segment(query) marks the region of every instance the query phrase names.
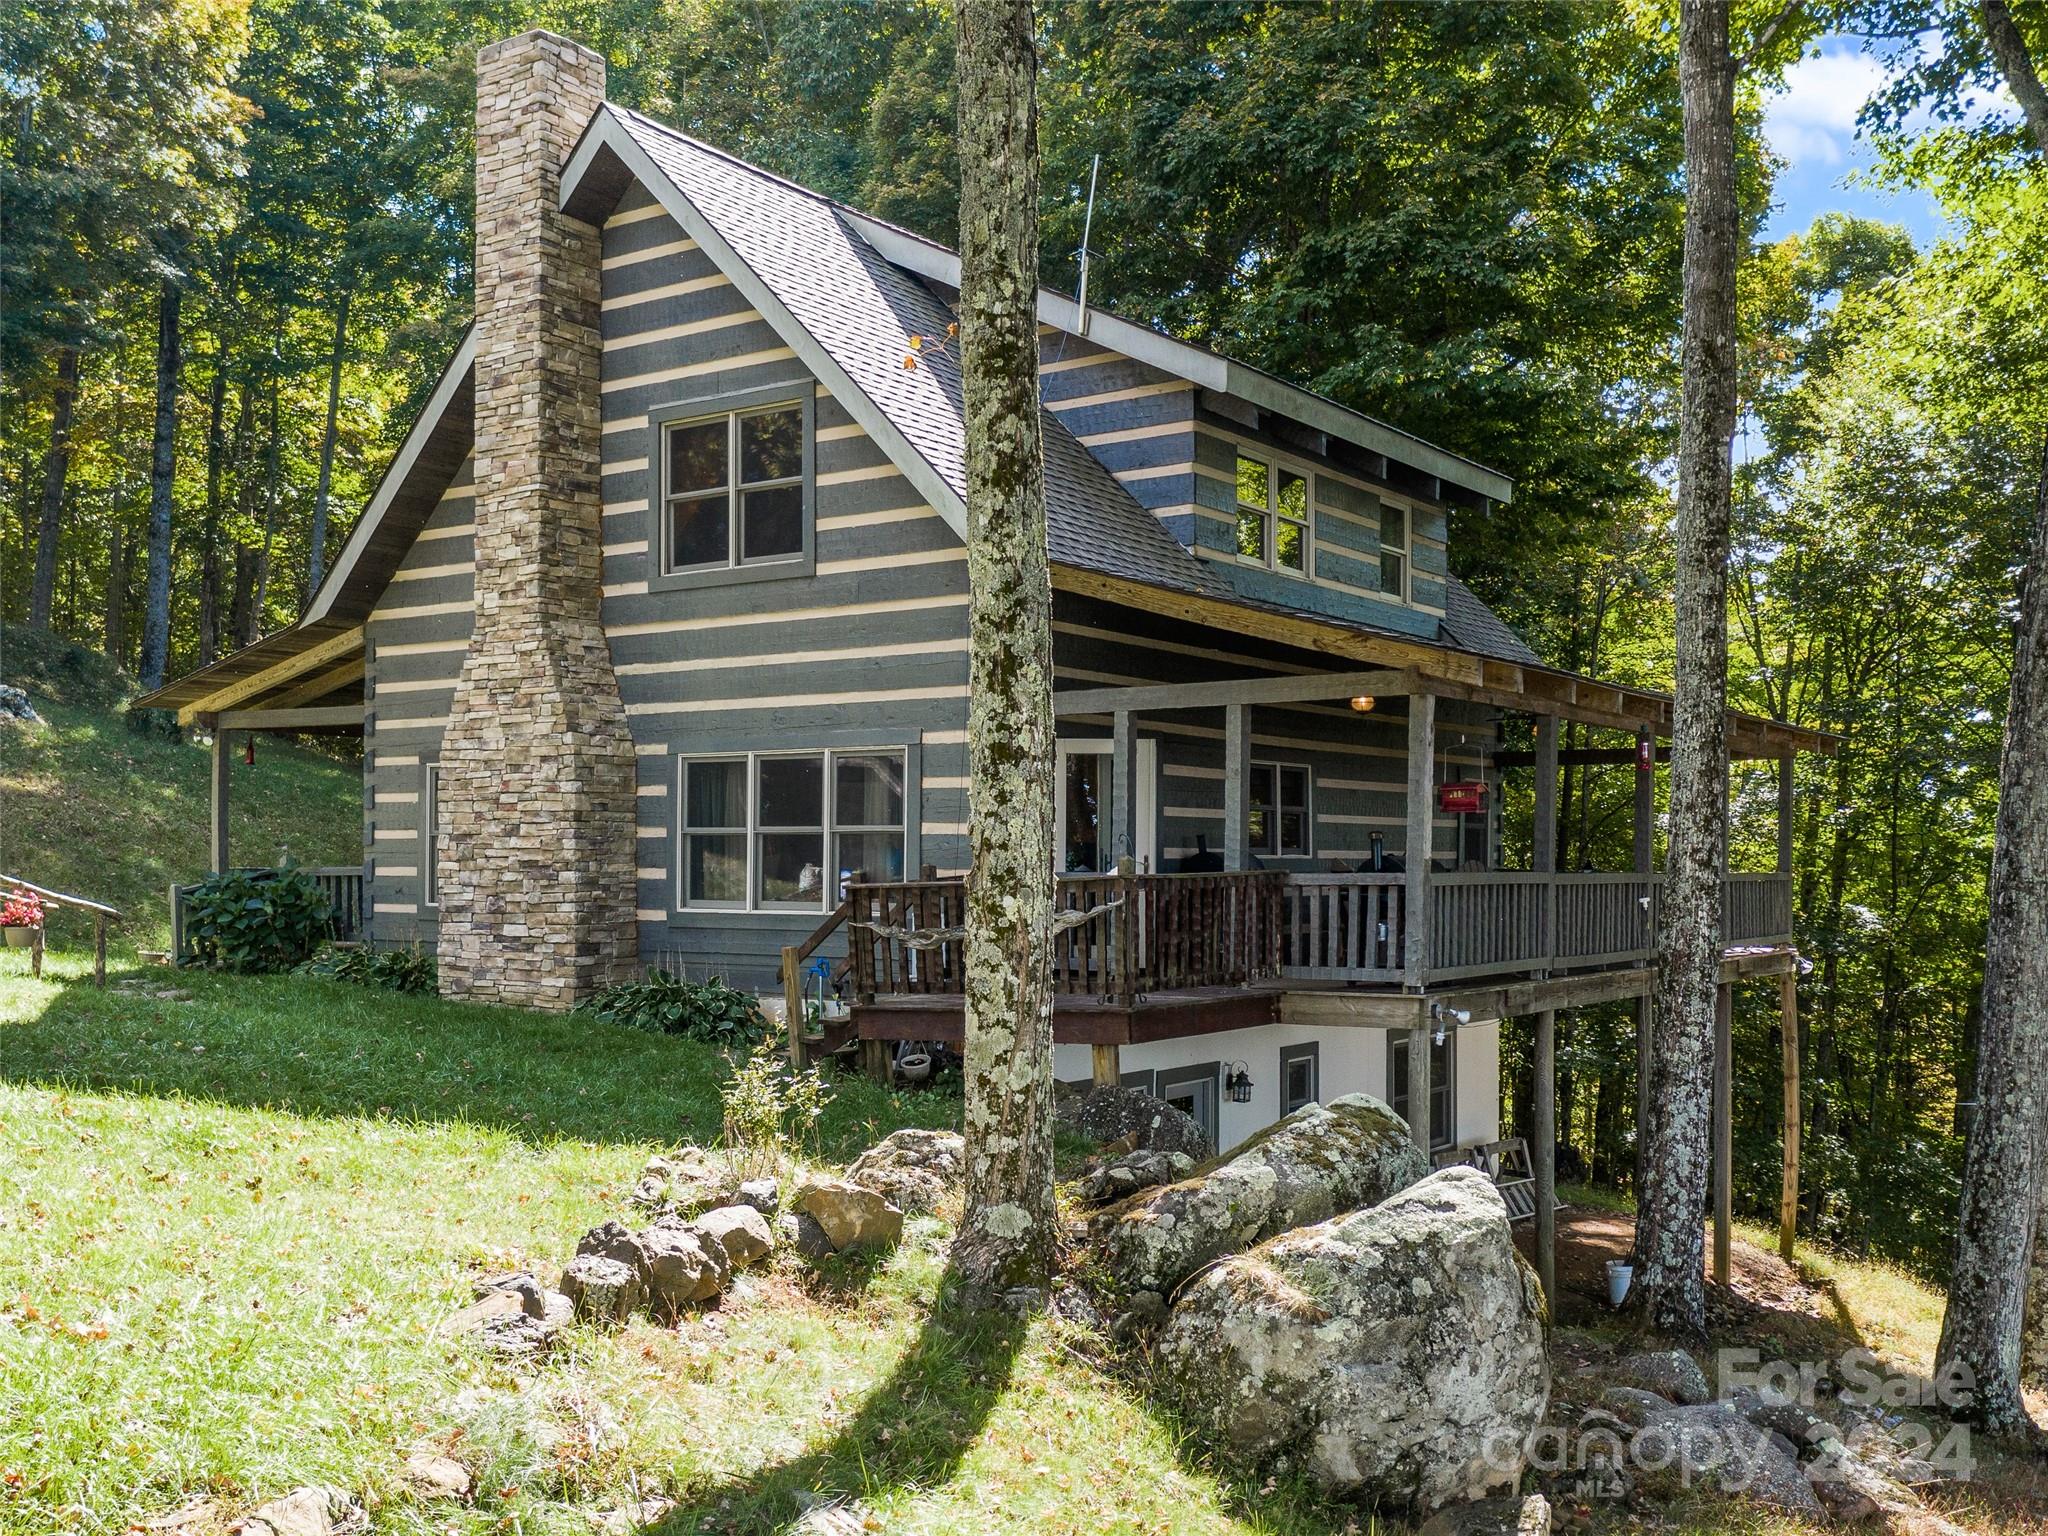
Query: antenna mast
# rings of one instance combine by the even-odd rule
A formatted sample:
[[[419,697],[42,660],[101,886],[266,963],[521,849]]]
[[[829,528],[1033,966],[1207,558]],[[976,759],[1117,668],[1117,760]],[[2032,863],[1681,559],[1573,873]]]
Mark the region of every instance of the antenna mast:
[[[1090,255],[1089,245],[1092,233],[1092,219],[1101,156],[1097,153],[1092,158],[1089,191],[1085,214],[1083,239],[1079,255],[1079,279],[1076,297],[1079,334],[1086,336],[1088,332],[1088,307],[1087,303]]]

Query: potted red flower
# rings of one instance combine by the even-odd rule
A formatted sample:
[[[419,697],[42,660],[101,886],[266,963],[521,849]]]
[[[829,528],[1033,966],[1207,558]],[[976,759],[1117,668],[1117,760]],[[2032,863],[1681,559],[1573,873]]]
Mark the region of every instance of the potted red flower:
[[[11,947],[29,947],[33,945],[35,932],[44,925],[44,910],[40,898],[32,891],[16,889],[8,893],[4,903],[0,903],[0,933],[4,933],[7,945]]]

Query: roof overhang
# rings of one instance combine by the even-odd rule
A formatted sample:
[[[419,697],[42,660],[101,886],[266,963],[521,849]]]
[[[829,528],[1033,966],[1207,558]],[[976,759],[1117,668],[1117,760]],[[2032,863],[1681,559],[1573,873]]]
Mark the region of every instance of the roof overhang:
[[[347,690],[361,676],[364,646],[362,624],[345,621],[304,621],[252,643],[213,663],[137,698],[131,707],[176,710],[180,724],[190,724],[204,716],[251,707],[292,708],[324,701]]]
[[[1515,712],[1556,717],[1619,730],[1669,736],[1674,702],[1669,694],[1617,685],[1553,668],[1506,661],[1454,647],[1345,624],[1339,621],[1154,586],[1086,569],[1055,564],[1052,578],[1059,589],[1399,673],[1407,691],[1465,700]],[[1727,716],[1728,749],[1736,759],[1769,759],[1802,752],[1832,755],[1841,739],[1829,733],[1732,711]],[[1293,680],[1272,685],[1278,692],[1300,692],[1300,683]],[[1348,672],[1337,674],[1337,682],[1352,681]],[[1189,694],[1183,708],[1201,702]]]
[[[1090,340],[1197,385],[1242,399],[1489,500],[1505,503],[1512,501],[1513,482],[1509,477],[1266,372],[1091,307],[1084,314],[1070,297],[1042,288],[1037,301],[1040,321]],[[901,228],[842,206],[840,215],[887,260],[956,290],[961,277],[958,254]]]

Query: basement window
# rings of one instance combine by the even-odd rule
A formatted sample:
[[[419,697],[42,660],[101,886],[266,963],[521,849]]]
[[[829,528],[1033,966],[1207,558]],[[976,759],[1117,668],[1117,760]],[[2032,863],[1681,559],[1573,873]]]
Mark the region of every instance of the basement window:
[[[901,750],[752,753],[681,761],[678,904],[708,910],[817,911],[838,900],[854,874],[884,881],[903,879],[906,840],[906,755]]]
[[[670,406],[653,413],[650,471],[658,485],[649,548],[659,559],[657,585],[679,586],[810,573],[814,568],[814,391],[809,383],[786,386]]]

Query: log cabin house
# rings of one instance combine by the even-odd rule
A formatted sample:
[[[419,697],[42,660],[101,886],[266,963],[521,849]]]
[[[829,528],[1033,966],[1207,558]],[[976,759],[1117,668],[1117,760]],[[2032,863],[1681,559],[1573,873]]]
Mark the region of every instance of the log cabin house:
[[[967,586],[961,382],[945,338],[959,269],[954,253],[604,101],[603,62],[571,42],[537,32],[486,48],[479,60],[476,318],[300,622],[143,699],[215,733],[215,867],[226,868],[230,741],[240,731],[359,731],[363,739],[363,866],[332,873],[346,918],[369,942],[437,947],[445,992],[559,1009],[648,963],[793,995],[819,958],[851,1010],[834,1028],[884,1065],[890,1042],[959,1040],[959,944],[917,938],[958,922],[967,849]],[[1188,1109],[1225,1145],[1306,1101],[1358,1090],[1386,1097],[1440,1148],[1499,1136],[1499,1020],[1646,994],[1651,985],[1653,777],[1670,699],[1551,668],[1450,573],[1446,518],[1454,507],[1512,516],[1506,477],[1249,366],[1045,292],[1039,298],[1058,727],[1056,856],[1062,907],[1104,910],[1059,939],[1058,1075],[1140,1083]],[[1791,969],[1790,756],[1830,745],[1814,733],[1731,713],[1730,754],[1782,764],[1778,867],[1726,877],[1727,982]],[[1616,747],[1579,754],[1636,775],[1635,867],[1595,874],[1551,869],[1561,720],[1614,731]],[[1536,868],[1501,867],[1500,775],[1534,766]],[[1536,720],[1534,753],[1502,750],[1503,716]]]

